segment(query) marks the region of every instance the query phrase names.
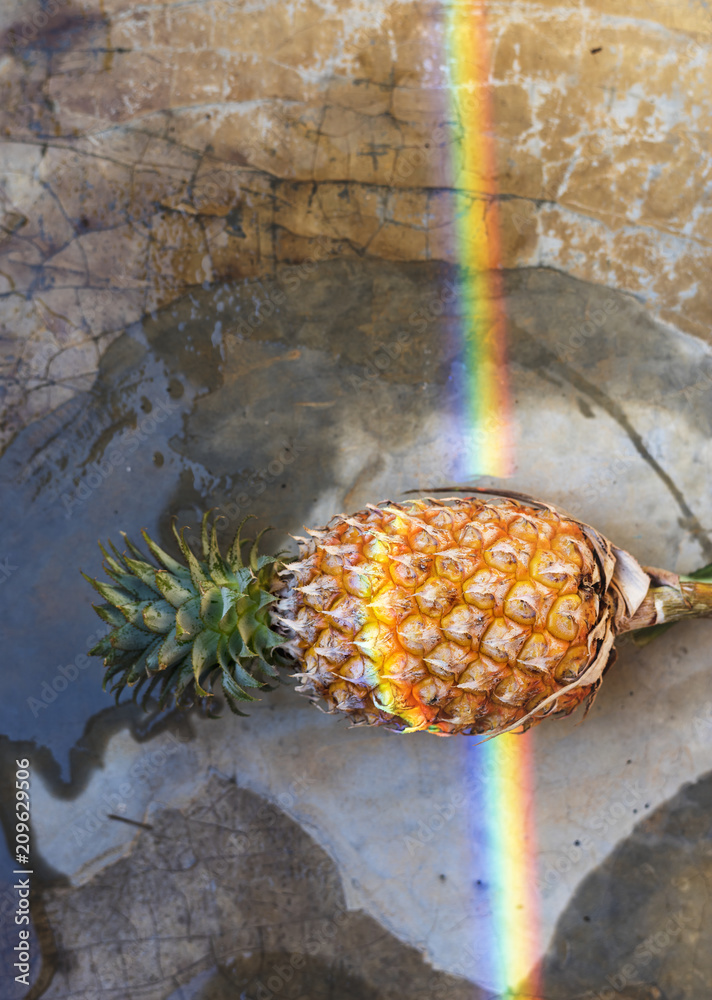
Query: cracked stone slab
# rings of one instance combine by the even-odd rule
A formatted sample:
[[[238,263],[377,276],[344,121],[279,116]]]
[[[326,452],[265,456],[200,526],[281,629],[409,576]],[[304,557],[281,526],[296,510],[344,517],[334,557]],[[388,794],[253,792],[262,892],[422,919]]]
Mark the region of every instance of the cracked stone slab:
[[[5,140],[0,151],[0,363],[4,388],[2,447],[23,425],[92,390],[98,360],[74,377],[61,361],[38,378],[37,370],[61,350],[50,316],[73,338],[92,339],[97,358],[125,327],[207,282],[271,273],[282,264],[340,257],[454,262],[454,214],[462,196],[481,202],[483,234],[491,224],[481,177],[451,177],[452,149],[468,111],[466,100],[450,108],[444,71],[445,8],[428,0],[360,3],[270,1],[245,7],[227,0],[136,4],[95,0],[39,16],[33,0],[15,0],[0,13],[0,36],[5,94],[0,120]],[[510,267],[550,266],[592,282],[634,292],[656,316],[687,332],[708,340],[710,303],[707,276],[712,217],[707,197],[710,180],[710,17],[703,4],[684,7],[643,0],[623,13],[608,3],[590,7],[531,1],[487,5],[492,59],[490,79],[503,265]]]
[[[337,995],[345,1000],[380,997],[445,995],[451,1000],[481,997],[465,979],[432,970],[414,948],[404,945],[365,913],[347,909],[336,866],[323,849],[276,806],[215,773],[200,785],[182,808],[153,806],[145,829],[138,832],[126,857],[101,871],[79,889],[59,888],[46,892],[44,902],[55,945],[55,973],[44,997],[55,998],[119,991],[126,1000],[185,1000],[189,997],[271,996],[328,998]]]

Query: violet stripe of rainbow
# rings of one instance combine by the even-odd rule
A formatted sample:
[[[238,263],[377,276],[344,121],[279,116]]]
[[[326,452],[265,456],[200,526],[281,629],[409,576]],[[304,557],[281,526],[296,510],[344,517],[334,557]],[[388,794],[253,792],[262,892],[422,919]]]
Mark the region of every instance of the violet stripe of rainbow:
[[[465,440],[459,472],[463,479],[474,475],[505,476],[511,473],[510,411],[506,358],[506,323],[501,294],[501,259],[492,119],[488,85],[489,55],[484,8],[476,3],[453,3],[448,12],[446,36],[450,116],[456,123],[456,138],[451,147],[451,163],[455,238],[459,278],[459,297],[465,385],[459,387],[465,410],[464,418]]]

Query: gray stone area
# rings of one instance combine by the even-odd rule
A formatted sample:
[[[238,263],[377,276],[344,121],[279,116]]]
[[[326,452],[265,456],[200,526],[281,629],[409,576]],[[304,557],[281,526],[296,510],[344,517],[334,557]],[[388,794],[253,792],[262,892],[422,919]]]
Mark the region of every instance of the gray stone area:
[[[571,997],[619,996],[624,1000],[697,1000],[708,995],[712,978],[712,925],[709,918],[709,896],[712,885],[712,777],[708,776],[693,784],[685,785],[673,799],[637,826],[632,835],[615,848],[603,864],[582,882],[559,923],[551,948],[544,962],[543,995],[552,1000],[567,1000]]]
[[[406,946],[365,913],[347,910],[336,865],[311,837],[273,805],[217,775],[207,776],[197,798],[181,809],[163,809],[152,817],[149,828],[136,835],[130,854],[80,888],[52,890],[46,896],[47,913],[56,933],[56,971],[45,998],[120,996],[126,1000],[221,1000],[240,996],[356,1000],[446,997],[450,1000],[474,1000],[483,995],[466,980],[433,971],[414,948]]]
[[[121,872],[121,904],[132,900],[136,864],[155,839],[107,813],[165,830],[165,817],[175,816],[177,838],[186,817],[211,805],[204,797],[214,772],[236,781],[242,795],[273,803],[289,818],[274,865],[286,864],[305,835],[334,861],[323,892],[367,926],[379,928],[385,964],[404,961],[416,979],[431,967],[492,990],[493,894],[487,866],[483,755],[470,741],[354,730],[317,712],[288,687],[256,706],[248,720],[190,718],[191,739],[175,751],[166,731],[111,705],[99,684],[100,669],[78,660],[95,625],[90,594],[75,568],[101,572],[94,539],[147,527],[171,547],[170,518],[195,526],[204,507],[223,504],[228,514],[225,536],[247,512],[274,526],[273,546],[338,512],[418,489],[463,483],[462,355],[455,302],[445,291],[453,272],[442,265],[330,260],[307,270],[287,267],[269,278],[199,288],[123,334],[104,353],[95,390],[20,433],[0,462],[8,532],[2,544],[18,567],[3,593],[8,609],[6,654],[17,667],[11,700],[0,706],[2,732],[35,742],[34,844],[45,884],[44,975],[57,995],[82,996],[89,958],[58,965],[52,935],[63,935],[59,953],[78,954],[63,907],[94,899],[82,925],[101,928],[103,943],[115,937],[116,908],[90,895]],[[711,364],[706,346],[652,321],[636,299],[547,270],[508,272],[505,283],[516,467],[506,484],[565,506],[648,563],[684,572],[709,561]],[[602,993],[647,935],[662,932],[678,906],[635,873],[650,860],[633,831],[641,820],[712,769],[712,710],[709,694],[709,622],[680,625],[643,650],[624,642],[589,717],[547,724],[528,735],[534,751],[541,923],[548,996],[565,997],[571,982]],[[266,971],[283,946],[264,938],[257,966],[227,966],[227,951],[193,970],[186,984],[172,979],[183,967],[183,953],[162,963],[156,996],[229,996],[231,976]],[[687,994],[661,986],[705,965],[678,937],[665,948],[664,963],[640,964],[641,992],[629,997],[704,997],[692,980]],[[631,884],[641,904],[629,920],[604,909],[613,889],[599,871],[619,856],[615,880],[623,901]],[[357,964],[333,995],[369,996],[380,978]],[[709,904],[701,853],[688,858],[692,913]],[[202,912],[197,859],[179,900],[187,912]],[[464,789],[467,798],[437,838],[428,836],[433,817]],[[330,966],[322,955],[303,974],[339,984],[339,951]],[[76,665],[75,679],[50,698],[60,665]],[[135,938],[150,957],[158,946],[149,921]],[[186,956],[221,931],[197,926]],[[660,834],[656,871],[679,846]],[[696,819],[682,816],[683,835],[694,840]],[[97,967],[109,972],[118,958],[108,951]],[[327,894],[337,872],[343,896]]]

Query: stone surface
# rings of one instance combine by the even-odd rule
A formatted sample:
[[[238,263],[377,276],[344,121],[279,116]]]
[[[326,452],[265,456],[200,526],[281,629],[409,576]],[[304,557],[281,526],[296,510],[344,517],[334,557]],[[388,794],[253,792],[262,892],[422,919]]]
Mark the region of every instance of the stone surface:
[[[136,833],[129,856],[102,871],[79,890],[57,889],[46,894],[46,910],[55,932],[56,971],[45,998],[86,995],[86,991],[117,992],[128,1000],[186,1000],[190,997],[276,996],[375,1000],[379,998],[448,996],[449,1000],[478,1000],[481,995],[466,979],[432,971],[414,948],[403,945],[368,915],[346,908],[337,868],[327,854],[277,807],[215,773],[183,808],[153,809],[146,829]]]
[[[76,567],[99,574],[95,538],[146,528],[171,547],[170,517],[194,525],[205,506],[229,505],[229,530],[247,512],[274,526],[274,547],[337,511],[463,478],[466,376],[452,295],[455,194],[482,200],[483,178],[452,178],[450,150],[467,103],[447,107],[442,54],[445,7],[421,3],[134,3],[106,0],[41,16],[23,0],[11,0],[0,11],[2,101],[0,291],[4,454],[0,462],[4,655],[12,668],[12,689],[0,704],[2,816],[8,831],[12,764],[30,754],[34,767],[35,994],[86,996],[111,977],[124,996],[219,997],[245,990],[302,940],[282,920],[285,906],[346,908],[348,933],[278,994],[388,996],[394,969],[411,994],[426,977],[428,995],[469,996],[494,988],[493,890],[486,862],[485,755],[469,742],[354,731],[319,714],[286,687],[245,720],[153,719],[109,703],[84,655],[99,627]],[[516,467],[508,485],[559,503],[650,563],[685,572],[712,560],[709,477],[712,412],[707,247],[709,240],[709,16],[706,7],[639,0],[583,6],[541,1],[488,4],[498,210],[501,222]],[[682,624],[643,650],[624,642],[590,716],[546,725],[527,736],[534,750],[544,994],[706,1000],[707,794],[712,758],[708,672],[709,624]],[[155,829],[182,850],[224,791],[233,824],[276,806],[281,849],[268,849],[280,895],[266,895],[265,857],[250,855],[250,878],[235,893],[197,881],[208,869],[196,854],[167,874]],[[14,929],[7,888],[0,898],[3,965]],[[251,911],[261,915],[259,948],[236,940]],[[183,915],[196,931],[167,936],[160,926]],[[141,909],[146,885],[156,888],[156,911]],[[636,949],[652,935],[655,952],[644,962]]]
[[[707,340],[709,335],[708,249],[712,227],[709,148],[710,18],[706,6],[643,2],[636,14],[603,4],[582,7],[556,2],[488,5],[488,28],[492,58],[486,90],[448,102],[444,59],[446,7],[421,0],[346,5],[335,0],[241,5],[224,0],[197,0],[187,4],[57,3],[55,15],[42,15],[30,1],[6,5],[0,15],[3,87],[7,97],[0,112],[2,191],[0,274],[6,445],[18,428],[92,386],[97,357],[125,325],[207,281],[270,273],[280,264],[330,255],[407,261],[456,260],[452,221],[455,198],[467,194],[486,206],[482,178],[452,176],[452,150],[472,103],[491,100],[504,266],[552,266],[592,282],[631,291],[659,318]],[[48,365],[71,341],[83,344],[82,380],[65,362]]]
[[[583,881],[558,925],[556,938],[544,966],[544,988],[546,996],[556,1000],[577,996],[617,995],[626,1000],[658,1000],[662,997],[677,997],[683,1000],[706,996],[712,976],[710,930],[708,913],[711,871],[710,816],[712,783],[710,777],[686,786],[666,805],[637,826],[633,834],[616,848],[596,872]]]

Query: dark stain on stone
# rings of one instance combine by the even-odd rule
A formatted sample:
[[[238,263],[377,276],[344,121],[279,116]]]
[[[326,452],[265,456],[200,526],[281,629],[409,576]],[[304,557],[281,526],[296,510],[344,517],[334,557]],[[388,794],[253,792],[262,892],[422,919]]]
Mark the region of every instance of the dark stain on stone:
[[[243,210],[241,206],[237,206],[230,210],[226,216],[226,220],[227,226],[231,232],[241,238],[246,238],[246,234],[242,226],[242,222]]]
[[[45,52],[55,52],[88,46],[97,33],[106,31],[109,27],[109,20],[101,15],[89,13],[79,14],[71,12],[46,13],[40,8],[30,10],[27,15],[9,26],[0,36],[0,50],[22,50],[24,55],[27,50],[39,50]]]
[[[138,830],[131,852],[78,888],[52,887],[44,893],[50,926],[62,929],[56,964],[62,973],[45,993],[47,1000],[95,987],[97,975],[106,991],[120,992],[123,1000],[149,996],[155,1000],[232,1000],[237,997],[330,1000],[391,1000],[395,997],[445,997],[449,1000],[482,1000],[484,994],[468,980],[433,970],[416,949],[404,944],[362,911],[347,910],[338,870],[326,852],[297,824],[272,803],[214,774],[195,799],[182,809],[165,809],[151,817],[152,830]]]
[[[549,1000],[570,1000],[574,997],[593,1000],[708,1000],[712,981],[712,922],[708,919],[712,893],[712,773],[691,784],[684,786],[676,796],[645,818],[594,872],[585,877],[558,923],[551,947],[542,965],[542,995]]]
[[[69,780],[63,780],[57,761],[48,749],[30,740],[12,740],[0,735],[0,820],[8,850],[12,853],[15,832],[14,791],[16,759],[30,759],[33,781],[40,776],[54,797],[65,800],[75,799],[84,791],[94,771],[103,766],[106,747],[113,736],[128,727],[135,742],[146,743],[165,735],[184,746],[193,740],[189,714],[175,710],[165,714],[145,713],[131,702],[105,709],[88,719],[82,736],[70,751]],[[30,991],[23,995],[21,990],[15,995],[26,1000],[35,1000],[44,995],[56,971],[62,968],[63,960],[58,950],[56,930],[61,933],[61,927],[53,927],[48,920],[44,901],[46,890],[69,885],[67,877],[47,863],[37,847],[30,817],[30,835],[32,870],[30,905],[32,970]],[[12,950],[17,941],[15,922],[7,919],[13,915],[17,897],[8,885],[0,894],[0,978],[8,984],[14,979],[10,965],[14,958]],[[7,876],[8,866],[1,876],[0,889]]]
[[[178,399],[182,397],[185,391],[182,382],[174,377],[169,380],[168,389],[169,396],[173,399]]]
[[[154,354],[163,361],[172,379],[186,380],[206,392],[212,392],[222,383],[220,350],[211,341],[215,318],[219,318],[217,314],[205,308],[205,291],[198,288],[147,319],[140,325]]]
[[[590,419],[595,417],[595,413],[586,401],[586,400],[579,396],[577,396],[577,402],[579,409],[583,416]]]
[[[240,517],[252,512],[283,534],[302,527],[314,500],[314,483],[327,487],[333,481],[340,448],[337,430],[350,427],[355,435],[363,428],[387,450],[394,438],[403,449],[418,434],[424,414],[440,405],[455,347],[442,337],[441,349],[430,356],[428,347],[444,322],[435,314],[410,331],[407,351],[397,344],[396,335],[416,305],[433,297],[444,272],[439,266],[426,272],[418,265],[399,265],[393,274],[371,262],[334,260],[320,262],[315,269],[283,268],[272,278],[198,288],[142,324],[143,334],[172,378],[189,382],[197,393],[191,412],[185,416],[183,433],[169,442],[176,454],[205,468],[212,478],[209,497],[202,493],[193,474],[183,474],[161,520],[167,527],[174,513],[182,524],[195,522],[207,505],[220,507],[228,514],[222,537],[232,534]],[[382,457],[365,453],[363,471],[355,474],[354,486],[383,465]],[[220,322],[221,349],[214,345],[215,322]],[[170,531],[163,531],[162,539],[171,546]],[[324,420],[325,409],[335,418]]]

